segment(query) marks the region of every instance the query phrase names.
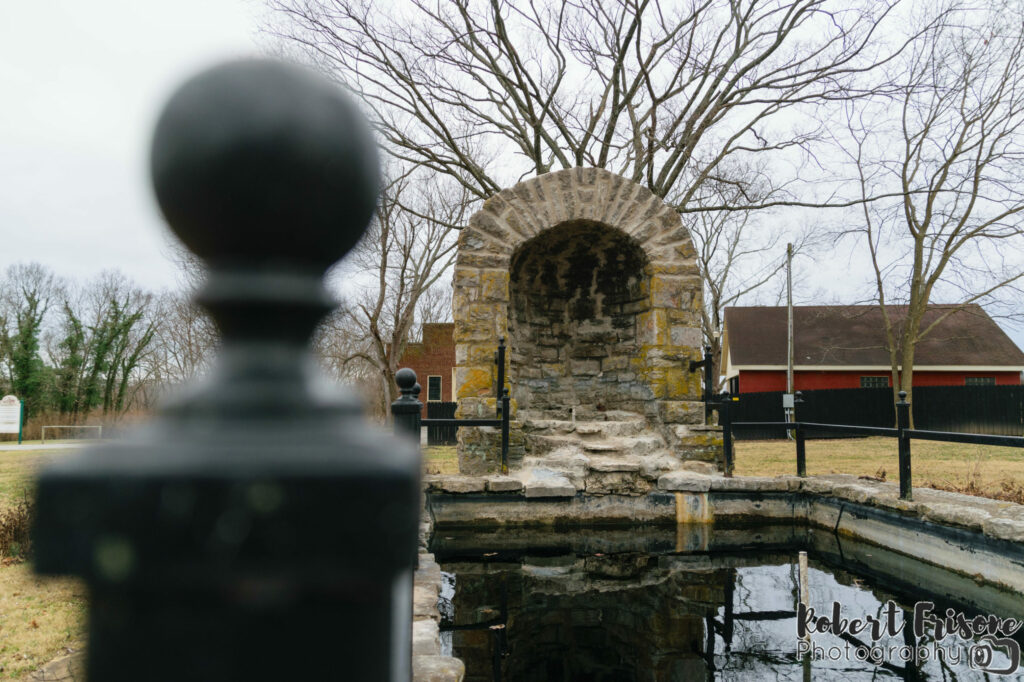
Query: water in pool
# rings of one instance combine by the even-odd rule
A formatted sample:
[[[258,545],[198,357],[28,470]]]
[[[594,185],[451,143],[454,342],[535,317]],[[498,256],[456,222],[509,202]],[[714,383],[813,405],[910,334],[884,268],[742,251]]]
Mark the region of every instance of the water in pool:
[[[443,572],[441,631],[443,652],[464,660],[467,682],[496,681],[829,680],[977,680],[1024,679],[1022,673],[999,674],[1015,666],[1022,641],[1024,605],[1021,596],[870,546],[822,534],[775,538],[769,531],[736,531],[712,551],[671,529],[616,531],[459,533],[440,531],[432,545]],[[809,603],[799,608],[798,549],[809,550]],[[802,620],[808,637],[801,639],[797,620]]]

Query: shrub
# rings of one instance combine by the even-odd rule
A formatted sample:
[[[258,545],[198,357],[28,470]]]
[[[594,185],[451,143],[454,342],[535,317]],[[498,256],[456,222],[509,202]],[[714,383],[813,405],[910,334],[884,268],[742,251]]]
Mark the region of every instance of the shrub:
[[[31,554],[31,540],[30,531],[34,510],[34,504],[30,499],[24,498],[15,506],[0,510],[0,556],[15,559],[27,559]]]

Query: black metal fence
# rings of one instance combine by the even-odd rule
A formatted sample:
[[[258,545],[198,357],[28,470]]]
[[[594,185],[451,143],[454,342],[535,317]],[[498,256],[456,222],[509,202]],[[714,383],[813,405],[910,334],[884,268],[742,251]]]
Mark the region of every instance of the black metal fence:
[[[420,388],[414,371],[408,368],[401,369],[394,375],[402,396],[392,404],[392,411],[396,433],[412,433],[419,440],[423,425],[428,427],[428,444],[430,444],[430,428],[450,429],[453,436],[458,428],[464,426],[489,427],[500,427],[500,451],[501,473],[508,474],[510,403],[509,389],[504,388],[504,368],[506,353],[505,341],[503,336],[494,355],[498,378],[496,386],[501,393],[496,405],[497,419],[454,419],[454,408],[451,417],[434,418],[430,416],[428,403],[428,419],[422,419],[422,404],[418,399]],[[453,405],[458,403],[443,403]]]
[[[910,428],[910,414],[911,406],[906,400],[906,393],[901,391],[895,404],[896,428],[814,422],[807,420],[806,405],[801,392],[796,393],[796,415],[801,421],[787,422],[756,422],[737,419],[738,409],[743,402],[743,396],[731,397],[725,394],[719,404],[720,423],[723,429],[723,451],[725,463],[725,475],[731,478],[734,466],[734,453],[733,442],[737,431],[759,431],[777,433],[794,432],[796,472],[799,477],[806,477],[806,457],[805,442],[808,437],[818,438],[823,433],[843,434],[856,437],[873,436],[894,437],[898,439],[898,458],[900,499],[912,500],[911,439],[997,446],[1024,447],[1024,437],[989,434],[964,433]]]
[[[913,407],[914,427],[929,430],[1014,436],[1024,435],[1024,386],[925,386],[913,388]],[[875,388],[813,390],[802,392],[804,403],[801,408],[801,419],[809,422],[892,428],[895,424],[892,388]],[[745,422],[779,422],[783,420],[782,392],[741,393],[739,402],[734,404],[733,420]],[[737,439],[765,439],[786,438],[785,429],[778,427],[747,428],[737,435]],[[841,430],[816,432],[815,438],[851,437],[857,435]]]
[[[457,443],[457,425],[451,424],[435,424],[427,426],[427,443],[432,446],[441,445],[452,445]],[[427,420],[455,420],[455,414],[457,407],[457,402],[427,402]]]

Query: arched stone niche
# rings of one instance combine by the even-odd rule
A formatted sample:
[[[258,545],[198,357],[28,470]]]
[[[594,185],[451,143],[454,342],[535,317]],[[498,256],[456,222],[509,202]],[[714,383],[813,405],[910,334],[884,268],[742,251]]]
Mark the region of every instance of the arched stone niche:
[[[509,351],[505,377],[513,400],[514,427],[527,417],[561,420],[600,419],[612,411],[637,413],[664,437],[680,459],[687,459],[688,425],[703,423],[700,375],[689,371],[689,360],[702,358],[700,322],[701,285],[691,238],[677,214],[647,189],[605,170],[577,168],[531,178],[490,198],[460,233],[454,277],[453,315],[455,324],[457,417],[476,418],[494,416],[497,392],[494,353],[500,337],[506,337]],[[495,439],[482,429],[462,428],[459,443],[460,470],[467,474],[497,470]],[[520,428],[513,429],[513,462],[532,447]]]

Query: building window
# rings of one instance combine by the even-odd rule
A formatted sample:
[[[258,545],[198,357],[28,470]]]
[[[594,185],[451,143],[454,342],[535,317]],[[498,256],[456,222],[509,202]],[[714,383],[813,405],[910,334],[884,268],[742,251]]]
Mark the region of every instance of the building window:
[[[996,385],[995,377],[965,377],[965,386],[992,386]]]
[[[860,386],[863,388],[884,388],[889,387],[889,377],[885,376],[860,376]]]
[[[428,376],[428,383],[427,398],[428,402],[440,402],[442,398],[441,396],[442,390],[442,376]]]

